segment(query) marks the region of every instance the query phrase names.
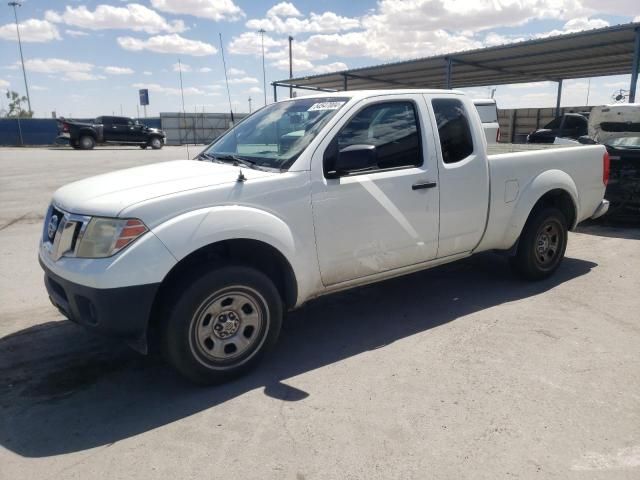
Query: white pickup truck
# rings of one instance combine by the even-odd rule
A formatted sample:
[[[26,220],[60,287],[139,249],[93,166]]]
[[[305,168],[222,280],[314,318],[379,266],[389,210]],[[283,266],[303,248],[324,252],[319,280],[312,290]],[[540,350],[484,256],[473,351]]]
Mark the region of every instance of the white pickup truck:
[[[65,316],[92,329],[123,338],[142,353],[147,350],[147,337],[157,339],[169,362],[184,375],[199,383],[216,383],[247,371],[277,340],[284,312],[319,296],[450,262],[487,250],[505,250],[518,274],[533,280],[545,278],[558,268],[567,246],[567,231],[586,219],[603,215],[609,206],[603,198],[608,175],[608,155],[600,145],[509,152],[489,155],[480,119],[472,101],[459,92],[433,90],[336,92],[280,101],[255,112],[205,149],[196,160],[173,161],[108,173],[64,186],[57,191],[46,215],[39,253],[49,297]],[[498,145],[504,151],[518,148]]]

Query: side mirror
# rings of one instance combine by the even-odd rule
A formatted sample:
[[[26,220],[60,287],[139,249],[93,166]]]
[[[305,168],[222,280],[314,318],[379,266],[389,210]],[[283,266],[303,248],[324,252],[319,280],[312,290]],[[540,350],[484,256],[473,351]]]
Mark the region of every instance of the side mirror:
[[[346,147],[339,151],[333,162],[333,166],[327,166],[326,178],[337,178],[349,172],[367,169],[377,164],[377,156],[376,147],[372,145],[357,144]]]

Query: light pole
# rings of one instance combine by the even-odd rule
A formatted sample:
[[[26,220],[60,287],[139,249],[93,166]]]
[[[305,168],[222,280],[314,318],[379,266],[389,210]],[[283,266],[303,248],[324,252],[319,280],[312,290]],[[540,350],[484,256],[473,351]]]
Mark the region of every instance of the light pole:
[[[260,29],[259,32],[261,36],[262,58],[263,80],[264,103],[265,107],[267,103],[266,84],[266,76],[265,63],[264,40],[264,34],[267,32],[263,29]]]
[[[292,69],[293,68],[292,61],[292,45],[293,37],[289,35],[288,39],[289,45],[289,78],[291,79],[293,78]],[[294,87],[290,86],[290,98],[292,98],[293,94],[293,88]]]
[[[25,67],[24,62],[20,33],[16,7],[21,6],[21,3],[16,1],[11,1],[7,5],[13,7],[14,11],[14,15],[16,26],[17,36],[19,45],[19,49],[21,61],[24,80],[29,112],[32,112],[29,93]]]

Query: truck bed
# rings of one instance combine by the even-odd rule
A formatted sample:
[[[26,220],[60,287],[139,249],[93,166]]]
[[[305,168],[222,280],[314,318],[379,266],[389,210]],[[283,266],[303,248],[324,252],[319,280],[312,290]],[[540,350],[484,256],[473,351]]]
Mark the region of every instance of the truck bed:
[[[533,151],[542,150],[563,148],[581,146],[581,144],[537,144],[535,143],[529,144],[496,143],[487,145],[487,151],[488,155],[493,155],[509,153]]]

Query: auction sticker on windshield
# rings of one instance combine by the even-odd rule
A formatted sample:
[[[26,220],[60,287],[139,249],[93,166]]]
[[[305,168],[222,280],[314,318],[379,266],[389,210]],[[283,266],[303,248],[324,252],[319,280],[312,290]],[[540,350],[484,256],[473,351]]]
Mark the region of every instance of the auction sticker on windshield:
[[[311,106],[308,110],[309,111],[332,110],[335,110],[339,108],[347,102],[341,101],[337,101],[335,102],[326,102],[316,103]]]

